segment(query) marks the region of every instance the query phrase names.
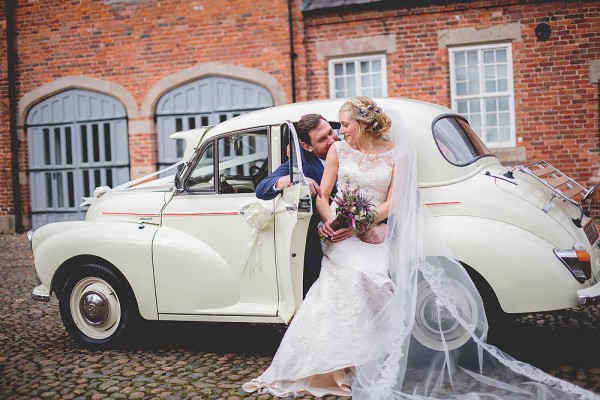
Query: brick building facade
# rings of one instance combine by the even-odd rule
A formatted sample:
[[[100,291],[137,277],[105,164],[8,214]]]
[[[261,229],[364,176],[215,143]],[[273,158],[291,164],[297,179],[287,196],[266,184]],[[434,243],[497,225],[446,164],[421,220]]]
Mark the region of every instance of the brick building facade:
[[[59,179],[64,169],[35,169],[35,139],[48,148],[61,145],[64,153],[41,152],[39,156],[65,163],[65,151],[77,156],[75,139],[84,126],[95,129],[93,149],[116,145],[114,121],[126,120],[127,159],[117,166],[115,152],[99,158],[98,168],[125,168],[132,179],[153,171],[167,156],[161,152],[161,124],[176,118],[178,129],[195,120],[212,122],[263,106],[338,96],[343,97],[349,88],[363,94],[416,98],[452,107],[479,124],[489,146],[504,162],[516,163],[544,158],[587,187],[600,181],[599,81],[600,77],[600,7],[596,1],[423,1],[401,7],[390,1],[355,1],[353,6],[336,6],[336,1],[321,1],[107,0],[101,1],[17,0],[0,11],[0,161],[0,231],[20,231],[32,225],[32,216],[51,193],[31,193],[39,190],[31,179]],[[202,84],[214,92],[237,98],[220,100],[208,108],[201,104],[182,120],[187,103],[169,109],[168,102],[177,103],[178,88],[198,89]],[[84,114],[82,102],[73,114],[60,108],[77,97],[110,104],[114,113]],[[16,132],[10,130],[8,60],[15,60]],[[235,90],[240,87],[268,100],[239,104]],[[7,54],[7,32],[14,23],[16,34],[14,54]],[[11,149],[11,134],[18,139],[18,161]],[[12,181],[19,181],[20,195],[15,203]],[[64,175],[67,195],[72,195],[70,175]],[[18,174],[11,167],[16,160],[19,164]]]

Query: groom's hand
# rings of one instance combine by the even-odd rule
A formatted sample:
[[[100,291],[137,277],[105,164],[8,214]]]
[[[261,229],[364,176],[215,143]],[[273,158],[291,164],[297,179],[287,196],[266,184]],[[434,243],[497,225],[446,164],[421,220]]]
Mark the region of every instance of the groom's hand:
[[[274,189],[279,190],[283,190],[291,185],[289,174],[281,177],[277,180],[275,184]],[[321,196],[321,193],[319,185],[316,181],[306,176],[306,180],[307,180],[310,187],[311,197],[315,197],[317,195]]]
[[[311,193],[311,197],[315,197],[317,194],[320,198],[321,196],[321,192],[319,184],[314,180],[310,178],[306,177],[307,182],[308,181],[310,188]]]
[[[281,176],[276,182],[274,188],[277,190],[282,190],[290,186],[290,179],[289,175],[283,175],[285,176]]]

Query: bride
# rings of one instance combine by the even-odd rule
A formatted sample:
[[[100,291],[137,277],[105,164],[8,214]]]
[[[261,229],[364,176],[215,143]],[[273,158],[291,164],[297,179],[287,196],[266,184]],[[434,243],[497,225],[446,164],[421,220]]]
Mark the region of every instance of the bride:
[[[436,240],[435,232],[427,231],[416,182],[416,153],[406,137],[399,135],[392,144],[387,136],[392,120],[371,98],[357,96],[346,101],[340,109],[340,133],[345,136],[345,141],[333,143],[328,153],[321,185],[321,196],[316,199],[317,210],[323,222],[320,233],[324,237],[322,269],[319,278],[311,288],[289,327],[270,366],[262,375],[243,385],[245,391],[271,394],[281,397],[309,395],[350,395],[358,399],[454,399],[458,398],[475,399],[552,399],[581,398],[600,399],[595,394],[546,374],[532,366],[517,361],[485,342],[487,325],[481,299],[465,270],[456,262],[441,240]],[[335,216],[336,201],[330,207],[328,199],[337,182],[338,197],[342,188],[357,189],[372,202],[377,212],[376,224],[387,218],[388,230],[385,243],[369,244],[369,235],[335,236],[331,225]],[[438,312],[441,351],[433,351],[412,338],[411,332],[422,312]],[[458,329],[450,330],[444,320],[445,314],[458,323],[466,339],[461,347],[446,345]],[[438,310],[417,310],[417,297],[425,289],[437,298]],[[474,300],[467,304],[460,299],[466,296]]]

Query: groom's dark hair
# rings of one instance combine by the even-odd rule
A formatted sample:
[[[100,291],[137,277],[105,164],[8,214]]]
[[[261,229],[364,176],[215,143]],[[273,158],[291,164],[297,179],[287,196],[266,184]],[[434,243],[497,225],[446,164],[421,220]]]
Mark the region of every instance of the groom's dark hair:
[[[302,116],[297,124],[296,128],[299,140],[312,146],[309,134],[310,130],[317,128],[321,120],[327,121],[322,115],[318,114],[309,114]]]

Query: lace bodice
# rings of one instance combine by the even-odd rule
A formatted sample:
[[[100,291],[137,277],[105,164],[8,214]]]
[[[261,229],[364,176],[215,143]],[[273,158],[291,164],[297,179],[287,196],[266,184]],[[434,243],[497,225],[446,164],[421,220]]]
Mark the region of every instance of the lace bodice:
[[[346,142],[341,141],[334,144],[336,147],[339,163],[337,186],[338,191],[346,186],[346,182],[349,182],[349,188],[353,189],[358,187],[363,194],[370,199],[375,206],[382,204],[386,200],[391,179],[394,160],[394,149],[389,151],[377,154],[366,154],[353,148]]]

